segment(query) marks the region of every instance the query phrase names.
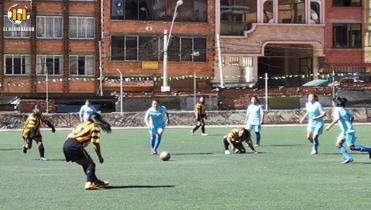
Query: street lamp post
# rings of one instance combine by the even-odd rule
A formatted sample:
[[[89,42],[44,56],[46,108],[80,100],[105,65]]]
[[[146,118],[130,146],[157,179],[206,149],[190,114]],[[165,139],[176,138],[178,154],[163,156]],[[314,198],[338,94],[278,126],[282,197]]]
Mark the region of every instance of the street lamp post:
[[[122,116],[123,112],[123,77],[122,73],[119,69],[115,69],[117,70],[118,73],[119,71],[120,77],[120,113]]]
[[[49,106],[48,108],[49,104],[49,101],[48,103],[49,97],[49,92],[48,81],[49,83],[48,78],[48,70],[47,68],[45,73],[46,73],[45,77],[46,76],[45,80],[46,86],[45,85],[46,91],[46,101],[45,99],[46,105],[46,113],[50,112],[49,111]]]
[[[163,85],[161,88],[161,92],[166,92],[170,91],[170,87],[168,84],[168,75],[167,68],[168,56],[167,52],[169,44],[174,23],[175,20],[177,15],[177,8],[183,4],[183,0],[178,0],[175,7],[173,17],[170,28],[169,33],[169,35],[167,30],[164,30],[164,45],[163,68]]]
[[[194,65],[194,57],[196,57],[200,55],[199,51],[195,51],[190,55],[192,55],[193,67],[194,75],[193,73],[194,85],[194,104],[196,104],[197,98],[197,77],[196,73],[194,69],[195,68]]]

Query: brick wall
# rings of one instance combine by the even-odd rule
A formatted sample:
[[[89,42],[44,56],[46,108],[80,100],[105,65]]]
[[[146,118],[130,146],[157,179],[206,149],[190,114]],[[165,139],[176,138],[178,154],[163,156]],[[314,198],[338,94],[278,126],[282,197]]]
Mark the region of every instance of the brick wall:
[[[343,63],[350,64],[358,64],[363,63],[363,48],[355,49],[333,49],[333,23],[363,23],[363,17],[362,13],[363,13],[362,7],[332,7],[332,0],[326,0],[325,17],[326,15],[325,44],[325,63],[330,64],[339,64]],[[363,40],[364,35],[361,35]]]
[[[162,61],[159,62],[159,68],[154,70],[146,70],[141,68],[141,62],[119,61],[110,61],[110,42],[111,35],[124,35],[128,34],[139,35],[155,35],[162,36],[165,29],[169,30],[171,22],[153,21],[110,21],[110,1],[104,1],[104,7],[103,9],[104,19],[103,58],[104,76],[118,76],[116,69],[120,69],[125,76],[147,76],[151,77],[156,76],[162,76]],[[208,0],[208,23],[175,22],[172,33],[173,36],[203,36],[208,38],[207,46],[208,48],[207,55],[207,62],[168,62],[168,76],[174,76],[191,75],[195,71],[200,76],[213,76],[215,39],[215,0]],[[147,30],[150,25],[151,31]]]

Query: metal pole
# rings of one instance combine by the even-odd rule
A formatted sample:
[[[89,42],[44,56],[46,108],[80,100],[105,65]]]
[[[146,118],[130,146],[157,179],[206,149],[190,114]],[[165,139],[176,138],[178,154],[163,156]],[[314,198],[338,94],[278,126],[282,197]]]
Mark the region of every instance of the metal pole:
[[[103,96],[103,89],[102,91],[103,87],[102,85],[103,81],[103,76],[102,61],[102,43],[103,42],[99,41],[99,69],[100,73],[99,80],[99,90],[98,90],[100,94],[100,96]]]
[[[197,93],[196,89],[197,91],[197,85],[196,87],[197,83],[196,85],[197,80],[197,76],[195,71],[193,76],[194,78],[194,104],[196,104]]]
[[[163,68],[163,85],[161,88],[161,92],[166,92],[170,91],[170,87],[168,85],[168,73],[167,68],[168,56],[167,52],[169,44],[174,23],[177,15],[177,8],[183,4],[183,2],[182,0],[178,0],[175,7],[173,17],[170,28],[169,33],[169,35],[167,35],[167,30],[164,30],[164,47]]]
[[[265,111],[268,111],[268,73],[265,73]]]
[[[48,72],[47,71],[49,70],[46,69],[46,113],[50,112],[49,111],[48,104],[49,106],[48,100],[49,96],[48,89]]]
[[[220,38],[219,34],[216,34],[216,40],[217,44],[216,42],[218,53],[218,62],[219,70],[220,80],[220,84],[221,88],[224,88],[224,82],[222,64],[222,59],[220,45]]]
[[[120,113],[122,116],[123,112],[123,76],[120,70],[119,69],[115,69],[119,72],[120,76]]]
[[[335,98],[335,72],[333,68],[332,69],[332,85],[333,83],[332,88],[332,98]]]
[[[168,39],[167,30],[164,30],[164,45],[163,50],[164,48],[163,65],[163,86],[161,88],[161,92],[165,92],[170,91],[170,89],[168,85],[167,66],[167,64],[168,58],[167,51],[168,45],[167,47],[168,41]]]

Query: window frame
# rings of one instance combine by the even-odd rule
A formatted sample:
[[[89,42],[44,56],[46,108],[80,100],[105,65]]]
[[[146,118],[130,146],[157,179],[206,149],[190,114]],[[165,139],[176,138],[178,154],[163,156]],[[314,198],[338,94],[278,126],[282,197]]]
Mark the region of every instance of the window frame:
[[[331,3],[332,7],[344,7],[353,8],[362,7],[363,6],[362,1],[363,0],[360,0],[359,5],[353,5],[355,6],[350,5],[352,6],[337,5],[335,3],[336,0],[332,0]]]
[[[332,26],[332,44],[334,49],[362,49],[363,40],[362,33],[362,24],[360,23],[333,23]],[[344,24],[347,28],[347,45],[346,47],[340,46],[341,47],[336,47],[335,38],[335,27],[338,26],[344,26]],[[351,47],[352,37],[349,36],[349,31],[351,32],[353,31],[352,27],[353,29],[352,25],[358,25],[359,27],[359,34],[360,34],[359,38],[360,42],[358,47]]]
[[[27,39],[31,38],[31,31],[3,31],[3,37],[6,39]],[[25,26],[21,24],[19,25],[18,25],[14,23],[13,22],[11,26],[6,25],[7,22],[9,22],[9,20],[7,16],[5,14],[3,17],[3,27],[31,27],[31,21],[29,18],[26,22],[26,23],[30,24]],[[20,33],[21,35],[21,36],[9,36],[5,35],[8,33]],[[28,36],[22,36],[24,33],[28,34]]]
[[[95,72],[96,70],[95,65],[96,67],[96,63],[93,65],[92,74],[86,74],[87,72],[87,58],[92,58],[93,62],[95,58],[95,56],[93,55],[70,55],[69,58],[69,75],[71,76],[78,77],[85,76],[94,77],[96,72]],[[71,61],[72,61],[71,57],[75,57],[77,61],[76,70],[77,74],[71,74]],[[84,74],[79,74],[79,59],[80,57],[84,57]]]
[[[38,63],[36,63],[36,75],[46,75],[45,71],[48,72],[48,75],[53,76],[62,76],[63,74],[63,55],[47,55],[41,54],[36,56],[36,61],[38,62],[39,58],[42,57],[45,59],[47,59],[47,57],[52,57],[53,59],[53,74],[50,74],[48,70],[46,69],[47,67],[45,62],[44,66],[40,67],[40,64]],[[59,74],[55,74],[55,59],[58,58],[60,59],[59,64]],[[41,72],[44,71],[44,72],[45,73],[39,73],[39,68],[42,68],[41,71]]]
[[[5,76],[28,76],[32,74],[31,66],[29,66],[29,73],[27,73],[27,62],[23,65],[25,65],[24,75],[22,72],[23,63],[23,59],[21,58],[25,57],[25,62],[28,56],[29,60],[29,65],[31,65],[31,55],[29,54],[4,54],[4,72],[3,72]],[[20,57],[21,61],[21,70],[20,68],[21,74],[14,74],[14,66],[15,68],[14,61],[14,57]],[[12,62],[12,72],[13,73],[9,74],[6,72],[7,68],[7,64],[6,61],[9,56],[11,56]]]
[[[63,16],[37,16],[36,19],[36,35],[37,39],[63,39],[64,26],[63,22],[64,24]],[[43,25],[44,33],[42,33],[46,35],[46,28],[45,26],[47,25],[45,20],[47,19],[45,18],[53,18],[53,36],[50,37],[46,36],[38,36],[38,20],[39,18],[43,18],[44,23],[43,21],[44,27]],[[58,36],[54,36],[56,24],[55,21],[56,18],[61,19],[61,32],[62,32],[60,37]]]
[[[76,40],[94,40],[96,37],[96,26],[95,21],[96,23],[96,18],[93,16],[69,16],[69,36],[68,34],[69,39]],[[88,31],[88,27],[84,27],[85,31],[85,37],[79,37],[79,30],[81,30],[82,29],[79,24],[79,20],[82,19],[84,19],[84,23],[83,26],[86,26],[86,21],[89,19],[93,19],[93,37],[86,37]],[[75,25],[76,33],[76,37],[71,37],[71,31],[72,23],[71,25],[72,20],[70,19],[76,19],[76,27]]]

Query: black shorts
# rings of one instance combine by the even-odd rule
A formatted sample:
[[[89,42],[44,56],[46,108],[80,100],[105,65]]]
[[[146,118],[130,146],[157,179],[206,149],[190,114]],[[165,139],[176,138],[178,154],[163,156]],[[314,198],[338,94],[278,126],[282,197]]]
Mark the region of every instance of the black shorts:
[[[71,161],[74,162],[82,160],[86,158],[86,154],[85,156],[86,151],[83,148],[80,142],[77,141],[73,139],[69,139],[65,141],[63,148],[64,155],[67,162]]]
[[[200,114],[198,115],[197,116],[196,121],[199,122],[203,122],[203,124],[206,116],[207,115]]]

